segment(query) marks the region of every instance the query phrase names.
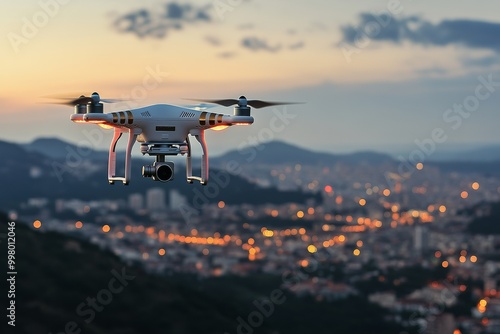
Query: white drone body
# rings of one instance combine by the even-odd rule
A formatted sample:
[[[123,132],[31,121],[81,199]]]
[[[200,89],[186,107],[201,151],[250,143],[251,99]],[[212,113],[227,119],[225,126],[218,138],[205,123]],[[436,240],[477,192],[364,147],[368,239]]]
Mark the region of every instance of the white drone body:
[[[236,100],[207,100],[206,102],[229,106],[235,104],[234,115],[230,115],[202,110],[166,104],[158,104],[131,110],[103,113],[103,102],[116,102],[112,100],[101,100],[96,92],[89,97],[82,96],[75,99],[68,99],[64,104],[75,106],[75,113],[71,115],[71,121],[78,123],[97,124],[105,128],[114,128],[114,134],[109,150],[108,173],[108,182],[113,185],[117,181],[122,181],[125,185],[129,184],[131,176],[131,151],[136,141],[141,142],[141,153],[156,157],[156,161],[150,166],[142,166],[142,176],[149,177],[156,181],[166,182],[172,180],[174,175],[174,164],[165,160],[165,156],[186,155],[186,176],[188,182],[198,181],[203,185],[207,184],[209,177],[208,151],[204,133],[206,129],[220,129],[234,125],[251,125],[255,120],[250,114],[250,105],[259,108],[287,103],[275,102],[268,102],[257,100],[249,101],[243,96]],[[125,157],[125,167],[124,176],[116,176],[116,144],[124,133],[128,133],[128,142]],[[194,136],[201,145],[202,149],[201,172],[200,176],[193,176],[192,171],[190,136]]]

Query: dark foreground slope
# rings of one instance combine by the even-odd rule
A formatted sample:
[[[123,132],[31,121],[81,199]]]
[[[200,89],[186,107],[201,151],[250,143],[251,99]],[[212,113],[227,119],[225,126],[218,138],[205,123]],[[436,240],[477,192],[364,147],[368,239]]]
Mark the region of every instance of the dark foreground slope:
[[[226,277],[201,280],[186,276],[163,277],[147,274],[138,268],[127,266],[112,254],[84,241],[53,233],[35,231],[18,222],[16,228],[16,269],[18,273],[16,284],[16,327],[4,329],[1,333],[66,333],[105,334],[190,333],[331,333],[399,333],[401,329],[384,322],[384,311],[367,303],[365,299],[360,297],[329,303],[294,297],[282,289],[283,278],[278,276],[258,275],[246,278],[236,277]],[[282,291],[282,304],[276,305],[263,316],[253,302],[262,298],[269,298],[275,289]],[[247,324],[252,313],[255,326],[238,327],[243,319]],[[7,218],[0,214],[1,233],[5,233]],[[6,238],[1,238],[2,254],[6,254]],[[5,297],[2,297],[2,309],[5,313]],[[2,278],[2,294],[7,289]],[[6,321],[3,314],[3,329]]]
[[[478,205],[479,208],[483,207],[483,210],[487,212],[487,214],[483,214],[474,218],[468,225],[468,231],[474,234],[482,234],[486,235],[491,234],[500,234],[500,201],[495,203],[490,203],[482,204]],[[476,208],[472,208],[470,214],[472,214]]]

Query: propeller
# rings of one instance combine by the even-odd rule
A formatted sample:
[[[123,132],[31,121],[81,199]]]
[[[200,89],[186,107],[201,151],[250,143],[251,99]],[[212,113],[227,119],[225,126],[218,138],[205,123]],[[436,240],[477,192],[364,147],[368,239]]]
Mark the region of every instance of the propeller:
[[[190,100],[207,103],[211,103],[221,105],[227,107],[234,105],[238,105],[240,107],[244,107],[251,106],[255,108],[261,108],[279,105],[301,104],[303,102],[274,102],[258,100],[247,100],[245,96],[242,96],[238,99],[188,99]]]
[[[50,96],[45,96],[45,98],[50,98],[55,99],[60,101],[50,102],[48,103],[55,104],[60,104],[64,105],[73,106],[81,104],[86,104],[91,103],[96,104],[100,102],[109,103],[115,103],[120,102],[125,100],[121,99],[101,99],[98,93],[94,92],[89,97],[82,95],[76,98],[72,97],[54,95]]]

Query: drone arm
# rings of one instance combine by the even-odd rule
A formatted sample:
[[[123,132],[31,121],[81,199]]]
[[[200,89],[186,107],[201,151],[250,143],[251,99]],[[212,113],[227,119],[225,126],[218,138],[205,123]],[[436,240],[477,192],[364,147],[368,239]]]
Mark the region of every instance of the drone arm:
[[[96,113],[93,113],[89,114],[72,114],[70,118],[73,122],[80,123],[106,124],[112,125],[114,124],[112,120],[112,115],[108,114]]]

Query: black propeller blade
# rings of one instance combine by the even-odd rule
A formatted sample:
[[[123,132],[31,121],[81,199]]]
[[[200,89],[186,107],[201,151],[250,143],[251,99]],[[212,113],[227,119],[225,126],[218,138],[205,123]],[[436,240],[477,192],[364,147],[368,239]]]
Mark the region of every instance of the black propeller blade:
[[[64,105],[73,106],[80,104],[96,103],[100,102],[109,103],[114,103],[124,101],[123,99],[101,99],[98,93],[94,92],[91,96],[87,97],[87,96],[82,95],[77,98],[64,96],[56,95],[45,96],[44,98],[48,98],[57,100],[59,101],[47,102],[53,104],[60,104]]]
[[[209,99],[187,99],[190,100],[205,103],[209,103],[221,105],[227,107],[231,106],[232,105],[238,104],[239,100],[233,99]]]
[[[257,100],[250,100],[246,103],[251,106],[255,108],[262,108],[266,107],[279,105],[283,105],[300,104],[300,102],[273,102]]]

